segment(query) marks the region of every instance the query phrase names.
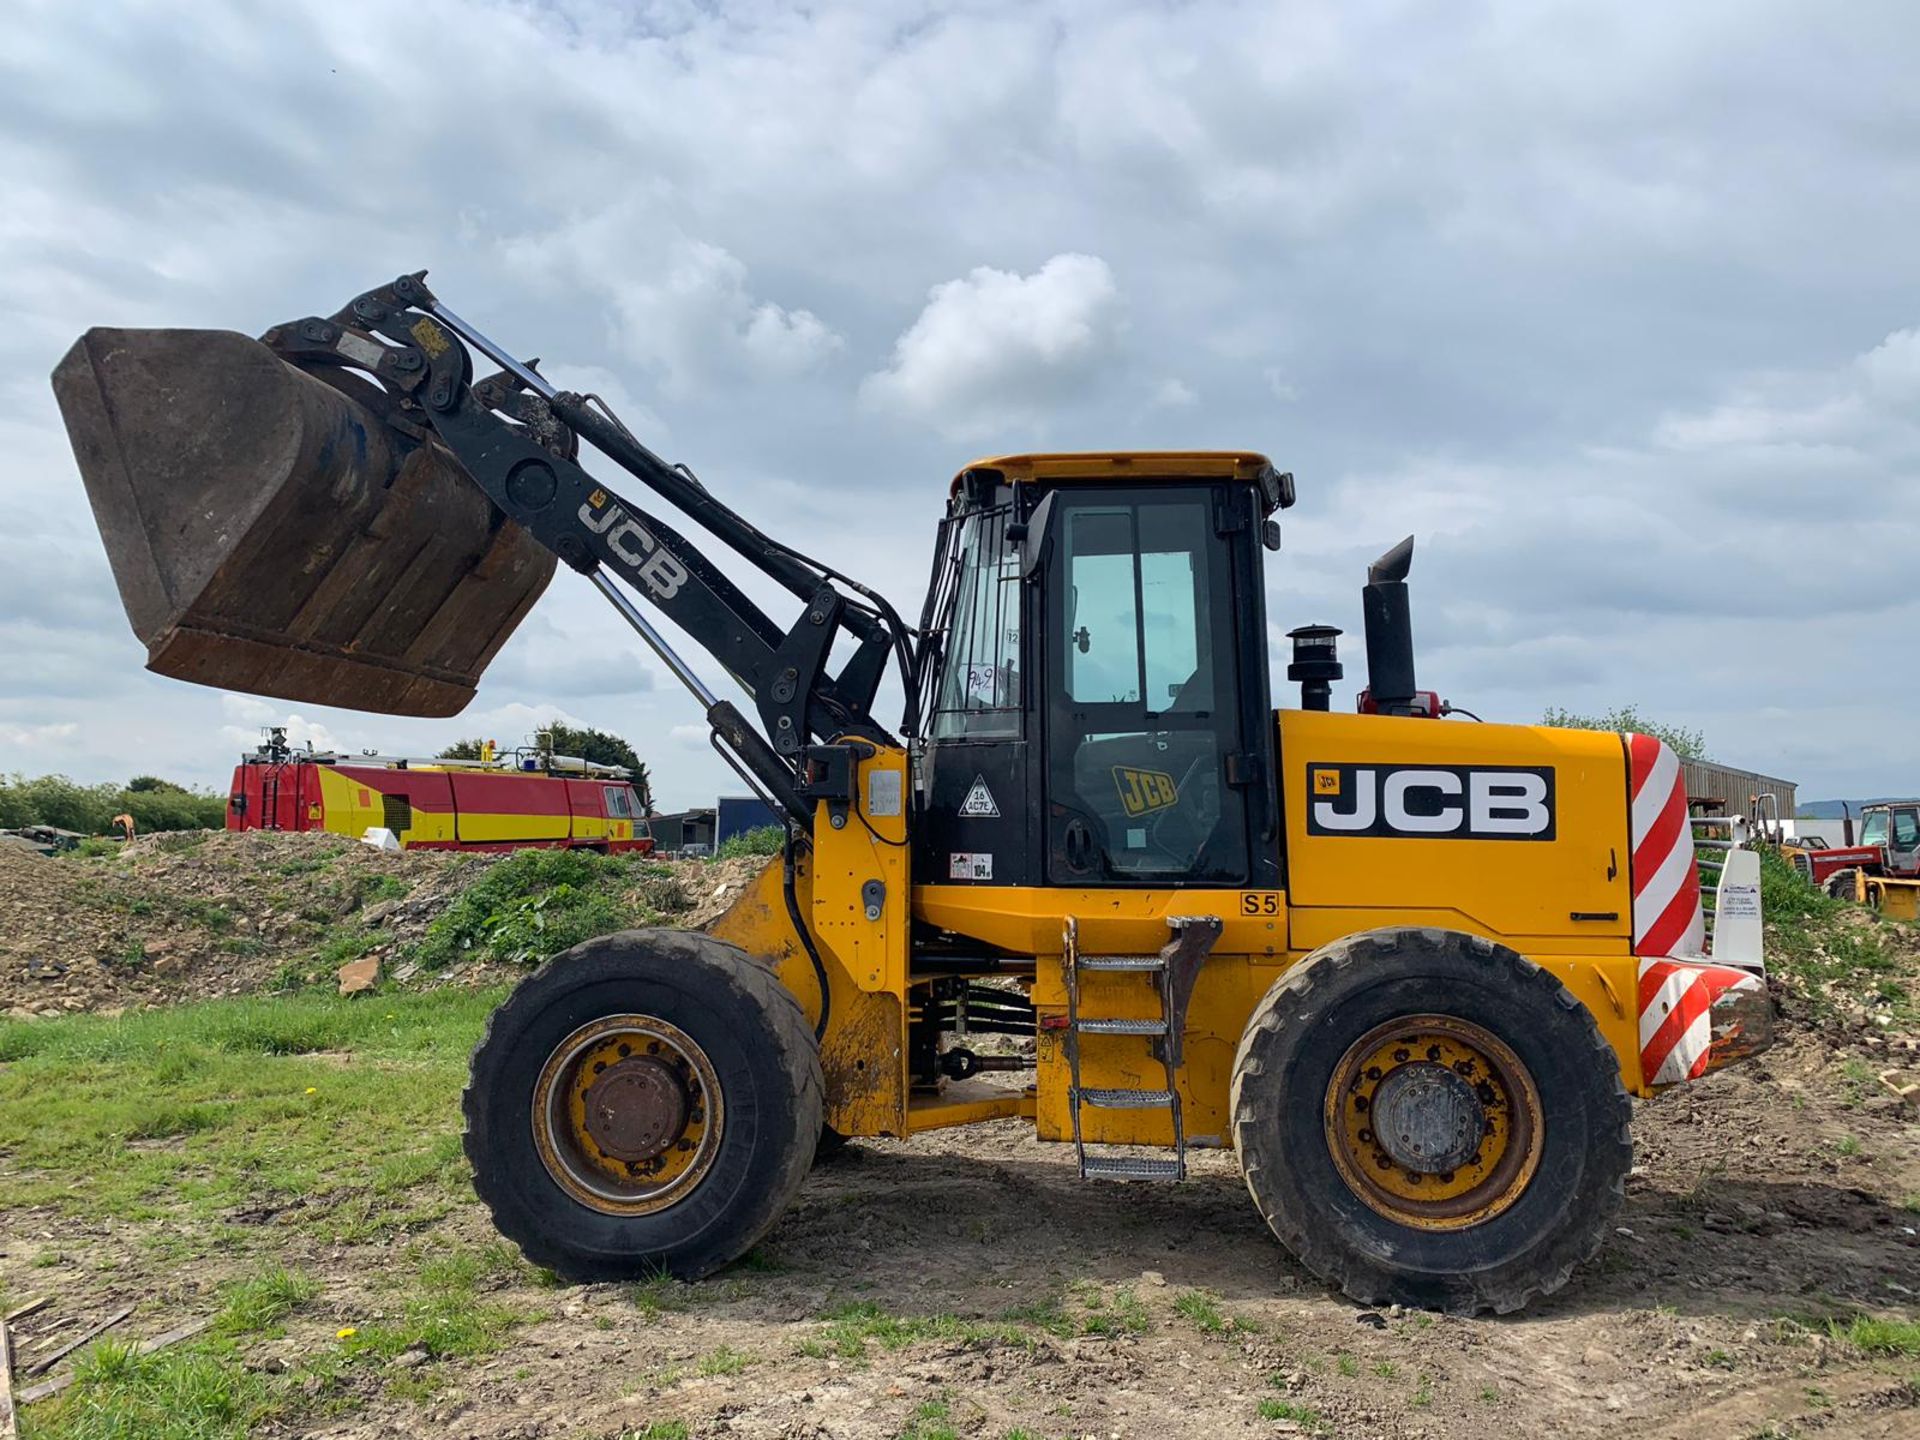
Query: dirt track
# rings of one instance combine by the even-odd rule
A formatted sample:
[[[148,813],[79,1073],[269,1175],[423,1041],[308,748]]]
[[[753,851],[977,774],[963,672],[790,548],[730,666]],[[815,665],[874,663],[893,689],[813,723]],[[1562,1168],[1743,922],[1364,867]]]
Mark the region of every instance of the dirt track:
[[[1615,1436],[1920,1436],[1919,1366],[1868,1359],[1827,1338],[1815,1317],[1855,1309],[1913,1317],[1920,1284],[1920,1216],[1897,1201],[1920,1192],[1920,1134],[1889,1104],[1849,1105],[1831,1078],[1835,1055],[1803,1039],[1759,1065],[1642,1109],[1635,1124],[1641,1159],[1613,1242],[1562,1294],[1510,1320],[1374,1314],[1332,1296],[1281,1253],[1256,1216],[1230,1155],[1202,1155],[1194,1182],[1170,1189],[1080,1183],[1064,1147],[1039,1145],[1012,1123],[897,1143],[863,1142],[821,1165],[764,1250],[773,1266],[682,1290],[677,1309],[646,1319],[619,1286],[568,1291],[557,1317],[524,1332],[510,1354],[482,1365],[443,1403],[300,1432],[361,1440],[392,1433],[455,1437],[610,1436],[679,1418],[693,1435],[890,1437],[909,1432],[917,1408],[934,1401],[959,1435],[1250,1436],[1301,1433],[1257,1408],[1275,1399],[1317,1414],[1327,1434],[1358,1437]],[[1082,1322],[1113,1313],[1129,1290],[1145,1308],[1144,1334],[923,1339],[892,1353],[870,1344],[864,1361],[817,1355],[821,1316],[863,1302],[890,1316],[991,1318],[1062,1304]],[[1210,1335],[1175,1303],[1193,1290],[1213,1298],[1230,1328]],[[736,1376],[704,1378],[688,1372],[723,1345],[754,1359]],[[1861,1142],[1857,1156],[1836,1155],[1845,1136]]]

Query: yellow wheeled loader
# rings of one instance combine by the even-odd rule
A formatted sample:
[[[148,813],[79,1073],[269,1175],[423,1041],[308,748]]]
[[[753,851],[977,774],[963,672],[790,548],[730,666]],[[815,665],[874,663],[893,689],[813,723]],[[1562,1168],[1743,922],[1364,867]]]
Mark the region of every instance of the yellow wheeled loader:
[[[288,698],[404,714],[453,714],[561,561],[596,585],[699,702],[720,752],[788,821],[786,853],[705,933],[639,929],[596,938],[550,959],[499,1007],[473,1055],[464,1140],[480,1198],[531,1260],[582,1281],[669,1271],[695,1279],[740,1256],[776,1223],[825,1144],[1009,1119],[1072,1147],[1089,1181],[1179,1182],[1196,1145],[1235,1149],[1256,1206],[1301,1263],[1357,1300],[1507,1312],[1558,1286],[1602,1244],[1630,1165],[1629,1098],[1696,1078],[1767,1045],[1771,1017],[1754,956],[1707,958],[1694,847],[1674,756],[1649,737],[1465,722],[1415,682],[1404,541],[1373,566],[1363,589],[1369,681],[1354,715],[1329,710],[1338,631],[1306,624],[1291,632],[1299,708],[1273,708],[1263,567],[1295,483],[1253,452],[1032,454],[974,461],[951,482],[917,624],[867,587],[750,524],[692,475],[647,450],[596,397],[563,392],[439,302],[420,273],[251,339],[223,332],[90,330],[61,363],[54,383],[129,616],[161,674]],[[582,440],[794,597],[793,617],[776,620],[678,531],[582,468]],[[654,623],[657,612],[720,663],[748,704],[715,695]],[[872,713],[890,667],[905,698],[897,726]],[[980,1034],[1030,1038],[1033,1056],[974,1053]]]

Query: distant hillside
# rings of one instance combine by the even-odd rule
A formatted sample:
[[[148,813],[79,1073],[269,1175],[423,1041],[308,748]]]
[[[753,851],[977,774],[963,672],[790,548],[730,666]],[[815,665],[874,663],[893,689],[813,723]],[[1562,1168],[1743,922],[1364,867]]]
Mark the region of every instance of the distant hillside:
[[[1843,817],[1843,806],[1850,808],[1853,814],[1857,817],[1862,806],[1870,804],[1901,803],[1915,803],[1914,797],[1892,796],[1860,800],[1825,800],[1800,803],[1797,807],[1797,815],[1802,818],[1838,820]]]

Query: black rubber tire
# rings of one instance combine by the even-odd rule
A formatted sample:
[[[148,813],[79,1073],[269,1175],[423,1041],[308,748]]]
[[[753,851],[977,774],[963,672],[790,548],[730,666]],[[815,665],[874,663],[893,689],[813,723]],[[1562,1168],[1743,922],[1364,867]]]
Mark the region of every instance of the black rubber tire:
[[[822,1124],[823,1075],[812,1029],[790,991],[741,949],[700,933],[638,929],[593,939],[558,955],[521,983],[492,1016],[473,1054],[463,1102],[465,1148],[475,1189],[501,1231],[532,1262],[576,1282],[640,1278],[665,1272],[692,1281],[743,1255],[769,1230],[787,1207],[809,1170]],[[551,1178],[536,1149],[530,1109],[536,1079],[555,1046],[581,1025],[601,1016],[626,1012],[646,1014],[676,1025],[703,1049],[718,1075],[727,1120],[712,1170],[683,1199],[656,1214],[616,1217],[580,1204]]]
[[[1834,872],[1824,883],[1824,892],[1830,898],[1853,902],[1856,898],[1857,892],[1856,869],[1849,868]]]
[[[1511,1312],[1565,1284],[1574,1266],[1595,1255],[1620,1204],[1631,1163],[1630,1110],[1615,1054],[1586,1008],[1550,972],[1487,939],[1439,929],[1388,929],[1351,935],[1314,953],[1277,981],[1251,1015],[1236,1056],[1230,1102],[1234,1137],[1249,1190],[1276,1237],[1311,1271],[1364,1304],[1396,1303],[1457,1313]],[[1476,1225],[1458,1230],[1427,1230],[1397,1223],[1368,1206],[1341,1177],[1330,1156],[1323,1126],[1323,1097],[1336,1068],[1352,1043],[1386,1020],[1419,1013],[1447,1014],[1479,1024],[1508,1045],[1530,1072],[1539,1095],[1542,1151],[1533,1179],[1508,1209]]]

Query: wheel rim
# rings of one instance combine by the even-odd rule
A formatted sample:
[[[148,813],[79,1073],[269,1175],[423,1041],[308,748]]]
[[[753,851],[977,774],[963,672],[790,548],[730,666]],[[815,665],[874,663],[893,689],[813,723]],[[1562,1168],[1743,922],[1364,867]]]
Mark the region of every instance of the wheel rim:
[[[536,1083],[532,1109],[536,1146],[549,1175],[578,1202],[607,1214],[634,1215],[663,1211],[689,1194],[712,1168],[724,1127],[724,1103],[716,1071],[701,1047],[677,1027],[653,1017],[629,1014],[604,1017],[580,1027],[553,1048]]]
[[[1525,1190],[1538,1165],[1542,1126],[1538,1093],[1530,1073],[1511,1048],[1482,1026],[1455,1017],[1426,1014],[1397,1018],[1372,1029],[1349,1048],[1329,1080],[1324,1110],[1326,1140],[1336,1168],[1350,1189],[1371,1208],[1397,1223],[1426,1230],[1454,1230],[1484,1223],[1509,1208]]]

